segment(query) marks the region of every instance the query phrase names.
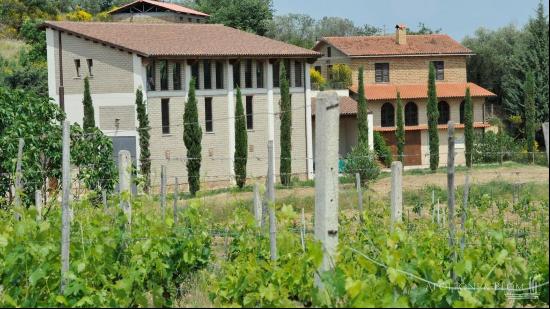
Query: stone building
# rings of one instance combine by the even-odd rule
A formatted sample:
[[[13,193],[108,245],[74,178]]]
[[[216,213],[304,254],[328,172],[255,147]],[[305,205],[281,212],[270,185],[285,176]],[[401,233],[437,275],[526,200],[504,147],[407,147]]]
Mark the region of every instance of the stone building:
[[[465,163],[463,130],[465,89],[470,87],[474,111],[474,126],[476,130],[483,130],[488,126],[484,112],[485,98],[495,95],[484,88],[467,81],[466,60],[474,53],[447,35],[442,34],[422,35],[408,35],[404,25],[397,25],[395,35],[384,36],[325,37],[320,39],[313,49],[324,54],[314,64],[314,69],[320,72],[327,79],[331,79],[331,69],[334,64],[348,64],[352,70],[353,86],[349,89],[351,97],[357,98],[357,80],[359,67],[364,67],[365,94],[368,101],[368,108],[372,113],[374,121],[374,130],[380,132],[396,153],[395,131],[396,127],[396,95],[399,90],[404,105],[406,140],[404,164],[410,166],[425,166],[429,164],[429,153],[427,123],[427,85],[430,62],[436,67],[436,86],[439,105],[440,164],[446,164],[447,156],[447,123],[450,119],[456,123],[457,145],[457,164]],[[350,107],[341,116],[341,136],[345,136],[345,142],[341,138],[340,149],[341,156],[346,155],[357,142],[356,105],[354,109]]]
[[[292,171],[295,175],[311,178],[313,174],[310,82],[308,73],[311,65],[320,53],[220,25],[196,23],[117,23],[47,22],[42,26],[46,28],[49,94],[56,102],[60,102],[59,89],[62,80],[64,92],[64,109],[70,122],[82,123],[83,78],[89,77],[96,122],[100,129],[113,138],[115,149],[129,149],[135,160],[140,154],[135,101],[136,89],[143,88],[151,127],[151,152],[153,180],[158,183],[161,165],[167,165],[169,182],[177,175],[182,183],[186,181],[186,151],[183,140],[183,115],[189,89],[189,82],[193,77],[197,82],[196,91],[200,123],[203,133],[201,179],[210,184],[227,184],[233,181],[235,102],[235,88],[241,87],[243,104],[247,115],[248,141],[248,177],[265,176],[267,169],[267,140],[274,140],[275,158],[279,158],[279,103],[280,99],[279,78],[279,64],[283,61],[289,78],[292,107]],[[275,172],[279,171],[279,161],[275,159]]]
[[[108,12],[113,21],[124,22],[149,23],[205,23],[208,19],[209,15],[174,3],[168,3],[160,1],[148,0],[137,0],[135,1],[114,9]]]

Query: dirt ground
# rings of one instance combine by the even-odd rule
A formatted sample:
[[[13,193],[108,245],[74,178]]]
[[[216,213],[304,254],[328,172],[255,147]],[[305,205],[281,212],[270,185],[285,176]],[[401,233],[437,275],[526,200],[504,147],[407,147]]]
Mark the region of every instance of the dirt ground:
[[[474,169],[471,173],[470,184],[477,184],[486,183],[497,180],[501,180],[520,183],[544,183],[549,181],[549,168],[540,166],[525,166],[510,166]],[[413,190],[417,190],[431,185],[435,186],[446,187],[447,183],[447,174],[439,172],[434,174],[407,174],[407,171],[403,177],[403,191]],[[203,197],[204,202],[210,205],[214,204],[225,204],[229,202],[236,202],[242,200],[252,200],[252,192],[244,192],[242,193],[223,193],[211,196]],[[280,189],[276,190],[276,198],[285,198],[292,197],[301,198],[314,196],[314,187],[306,187],[304,188]],[[386,196],[391,190],[391,177],[384,177],[371,184],[369,190],[377,195]],[[462,186],[465,181],[465,171],[457,171],[455,177],[455,182],[456,186]],[[353,184],[342,184],[341,188],[350,188],[354,186]]]

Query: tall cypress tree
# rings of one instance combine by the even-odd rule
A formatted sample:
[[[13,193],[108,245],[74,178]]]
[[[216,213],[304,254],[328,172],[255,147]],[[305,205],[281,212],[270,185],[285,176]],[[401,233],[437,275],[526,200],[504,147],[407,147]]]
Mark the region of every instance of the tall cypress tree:
[[[397,153],[399,161],[404,162],[405,135],[404,120],[404,110],[402,101],[400,96],[400,92],[398,90],[397,95],[397,127],[395,132],[396,136],[397,146]]]
[[[435,80],[435,67],[431,62],[429,68],[428,91],[428,99],[427,110],[428,126],[429,140],[430,162],[430,168],[434,173],[439,165],[439,148],[438,121],[439,115],[437,98]]]
[[[95,127],[95,122],[94,109],[92,100],[90,92],[89,80],[88,77],[85,77],[84,82],[84,91],[83,104],[84,112],[83,123],[83,127],[84,131],[89,131]]]
[[[357,117],[358,125],[358,144],[363,143],[368,143],[368,110],[364,87],[364,80],[363,76],[364,74],[364,70],[363,66],[360,66],[358,74],[358,113]]]
[[[529,71],[526,76],[526,80],[524,85],[525,123],[525,133],[526,135],[527,151],[532,154],[535,150],[536,120],[535,90],[535,83],[533,71]]]
[[[247,170],[246,172],[247,158],[247,150],[248,146],[247,141],[247,134],[246,115],[244,114],[244,110],[240,88],[237,86],[237,97],[235,115],[235,142],[234,165],[234,169],[236,177],[236,183],[239,188],[243,188],[246,182],[246,178]]]
[[[184,127],[183,137],[185,146],[187,149],[187,172],[190,192],[193,197],[196,193],[200,188],[200,180],[201,154],[202,129],[201,129],[198,118],[197,101],[195,95],[195,79],[190,80],[188,99],[187,103],[185,107],[183,119]]]
[[[280,127],[280,143],[281,147],[280,170],[281,183],[284,185],[289,185],[291,180],[291,126],[292,118],[291,103],[289,91],[289,82],[287,78],[285,67],[283,62],[280,63],[280,86],[281,100],[280,107],[281,113],[280,118],[281,122]]]
[[[143,93],[140,87],[136,91],[136,100],[135,100],[137,116],[139,124],[138,132],[139,136],[140,152],[140,167],[141,173],[144,178],[144,189],[145,193],[149,193],[150,185],[150,171],[151,167],[150,156],[150,131],[149,122],[145,103],[143,99]]]
[[[464,112],[464,123],[465,127],[464,130],[465,146],[465,150],[466,164],[468,168],[472,168],[472,158],[474,139],[473,116],[473,108],[469,86],[468,88],[467,86],[465,95]]]

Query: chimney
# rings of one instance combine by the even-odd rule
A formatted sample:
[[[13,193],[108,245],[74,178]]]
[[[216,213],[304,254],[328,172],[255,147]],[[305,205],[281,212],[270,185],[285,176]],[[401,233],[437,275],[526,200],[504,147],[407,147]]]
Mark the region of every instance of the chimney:
[[[407,43],[406,25],[402,24],[398,24],[395,28],[396,28],[396,43],[400,45],[406,45]]]

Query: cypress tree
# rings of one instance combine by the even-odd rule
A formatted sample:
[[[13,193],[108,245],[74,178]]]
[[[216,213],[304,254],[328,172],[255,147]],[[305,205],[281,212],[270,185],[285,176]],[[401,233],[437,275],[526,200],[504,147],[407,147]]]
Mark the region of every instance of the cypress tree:
[[[195,196],[196,192],[200,190],[200,180],[201,154],[201,150],[202,130],[200,126],[198,118],[197,101],[195,95],[195,78],[190,81],[187,105],[186,103],[183,118],[184,128],[183,137],[185,146],[187,149],[187,165],[186,163],[189,187],[191,195]]]
[[[84,109],[83,126],[84,131],[89,131],[95,127],[95,123],[94,110],[93,104],[90,92],[89,80],[88,77],[85,77],[84,82],[84,90],[83,105]]]
[[[360,66],[358,74],[358,113],[357,117],[358,125],[358,143],[368,143],[368,111],[364,88],[364,77],[363,79],[364,70],[363,66]]]
[[[281,62],[280,71],[280,86],[281,100],[280,107],[281,113],[280,118],[281,122],[280,127],[280,143],[281,147],[280,170],[281,183],[284,185],[289,185],[291,180],[291,125],[292,117],[291,104],[289,90],[289,82],[286,75],[286,71],[283,62]]]
[[[474,139],[473,116],[473,108],[469,86],[468,88],[467,86],[465,95],[464,112],[464,123],[465,127],[464,130],[465,146],[465,150],[466,164],[468,168],[472,168],[472,158]]]
[[[437,98],[435,80],[435,67],[431,62],[429,68],[428,91],[428,99],[427,110],[428,126],[429,140],[430,162],[430,168],[434,173],[439,165],[439,150],[438,121],[439,116]]]
[[[139,124],[138,132],[139,136],[140,152],[140,167],[141,173],[144,178],[144,191],[149,194],[150,184],[150,171],[151,167],[150,156],[150,151],[149,147],[150,143],[150,130],[148,117],[145,103],[143,100],[143,95],[142,91],[139,87],[136,91],[136,100],[135,100],[137,116]]]
[[[242,98],[240,89],[241,88],[237,87],[237,97],[235,115],[235,138],[234,169],[236,177],[236,182],[238,187],[242,189],[245,184],[246,180],[247,150],[248,146],[247,141],[247,133],[246,116],[244,113]]]
[[[532,154],[535,150],[536,119],[535,91],[535,83],[534,76],[533,72],[528,72],[526,76],[526,80],[524,86],[525,118],[525,133],[526,135],[527,151]]]
[[[397,153],[399,161],[404,162],[404,155],[405,139],[404,116],[404,110],[402,101],[400,97],[400,93],[398,90],[397,95],[397,127],[395,132],[396,136],[397,146]]]

